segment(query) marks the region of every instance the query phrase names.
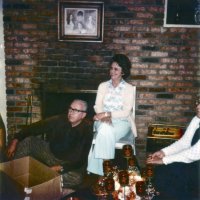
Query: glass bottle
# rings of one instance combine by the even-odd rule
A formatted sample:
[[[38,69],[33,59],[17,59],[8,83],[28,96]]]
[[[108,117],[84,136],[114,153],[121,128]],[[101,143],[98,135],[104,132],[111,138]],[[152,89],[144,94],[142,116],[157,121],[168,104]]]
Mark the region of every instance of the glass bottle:
[[[138,175],[139,177],[140,173],[140,172],[136,164],[136,161],[133,155],[132,157],[128,159],[128,171],[129,173],[133,173],[133,175]]]
[[[110,176],[108,175],[112,174],[112,168],[113,170],[112,162],[109,160],[104,160],[103,163],[103,168],[104,176]]]

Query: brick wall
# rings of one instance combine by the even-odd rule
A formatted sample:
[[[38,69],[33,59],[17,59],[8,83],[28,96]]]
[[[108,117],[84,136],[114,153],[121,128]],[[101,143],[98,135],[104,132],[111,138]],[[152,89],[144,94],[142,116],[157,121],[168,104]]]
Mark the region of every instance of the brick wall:
[[[97,85],[102,81],[108,79],[108,62],[114,53],[124,53],[128,55],[132,62],[132,67],[131,76],[129,82],[137,87],[136,112],[136,122],[139,135],[136,142],[137,146],[137,154],[142,165],[145,159],[145,153],[147,129],[149,123],[162,123],[187,124],[190,120],[194,113],[194,98],[198,92],[199,66],[199,29],[193,28],[163,28],[164,6],[164,0],[105,0],[104,37],[103,43],[91,43],[58,41],[57,36],[57,0],[34,1],[30,0],[4,0],[3,4],[5,37],[6,71],[8,122],[8,130],[9,136],[25,124],[27,115],[27,96],[32,94],[33,100],[32,118],[34,122],[41,118],[41,85],[46,86],[62,88],[71,87],[78,89],[97,89]]]

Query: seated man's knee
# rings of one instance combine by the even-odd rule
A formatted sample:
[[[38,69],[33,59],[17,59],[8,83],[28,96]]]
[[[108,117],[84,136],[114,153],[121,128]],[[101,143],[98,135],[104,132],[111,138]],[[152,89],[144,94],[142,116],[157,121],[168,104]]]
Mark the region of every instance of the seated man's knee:
[[[69,172],[68,172],[64,174],[63,175],[63,187],[71,188],[75,188],[79,186],[83,181],[83,175],[79,173],[71,171]]]
[[[23,142],[28,144],[32,144],[37,143],[37,140],[38,138],[34,136],[30,136],[26,138],[21,142]]]

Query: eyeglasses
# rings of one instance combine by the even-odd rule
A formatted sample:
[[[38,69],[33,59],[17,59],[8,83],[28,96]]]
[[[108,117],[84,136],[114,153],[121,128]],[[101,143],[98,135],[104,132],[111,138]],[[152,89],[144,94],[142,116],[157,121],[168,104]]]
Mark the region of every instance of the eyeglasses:
[[[87,111],[81,110],[80,110],[73,108],[69,107],[68,110],[68,112],[71,112],[77,114],[81,112],[83,112],[83,113]]]

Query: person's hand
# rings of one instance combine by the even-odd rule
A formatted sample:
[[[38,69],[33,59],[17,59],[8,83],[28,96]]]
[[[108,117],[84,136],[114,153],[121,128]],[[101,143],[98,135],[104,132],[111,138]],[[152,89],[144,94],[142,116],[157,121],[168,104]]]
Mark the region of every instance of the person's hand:
[[[159,151],[158,151],[152,154],[149,154],[148,158],[147,159],[147,164],[163,164],[163,160],[162,160],[165,155],[163,151],[161,150]]]
[[[158,151],[154,153],[149,155],[148,157],[151,157],[152,159],[157,158],[163,158],[165,155],[163,151],[161,150],[159,151]]]
[[[96,114],[95,116],[94,114],[93,120],[95,121],[99,121],[101,119],[98,118],[98,114]]]
[[[17,147],[18,141],[18,139],[13,139],[9,145],[6,150],[6,152],[8,159],[11,159],[14,155]]]
[[[61,172],[63,169],[64,168],[60,165],[57,165],[50,167],[51,169],[57,172]]]
[[[94,116],[94,120],[98,121],[103,119],[105,117],[105,113],[103,111],[102,113],[98,113],[95,115]]]
[[[147,160],[147,164],[159,164],[157,165],[161,164],[165,164],[163,162],[163,159],[158,157],[154,157],[156,158],[151,159],[153,158],[148,158]]]
[[[109,112],[101,112],[103,113],[99,113],[95,115],[94,115],[93,119],[96,121],[100,121],[108,123],[112,124],[111,123],[111,113]]]
[[[111,117],[107,116],[109,117],[105,117],[101,119],[101,121],[107,123],[112,124]]]

